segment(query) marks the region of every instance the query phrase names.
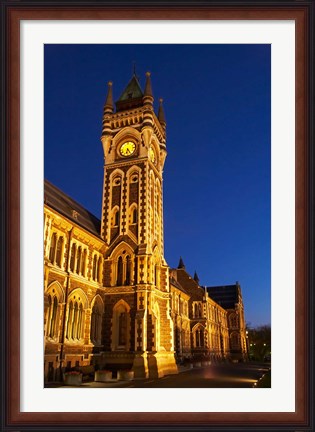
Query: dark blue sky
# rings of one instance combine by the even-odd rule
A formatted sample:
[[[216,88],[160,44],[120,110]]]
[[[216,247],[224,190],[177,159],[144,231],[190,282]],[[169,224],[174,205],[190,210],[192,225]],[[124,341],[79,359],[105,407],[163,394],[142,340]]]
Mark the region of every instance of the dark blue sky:
[[[189,273],[197,271],[201,285],[222,285],[240,282],[243,294],[246,321],[254,326],[270,323],[270,154],[271,54],[270,45],[171,45],[46,45],[44,71],[45,131],[44,135],[45,163],[45,177],[100,218],[103,175],[103,152],[100,140],[103,108],[108,80],[113,81],[114,100],[118,99],[132,75],[132,65],[135,60],[137,74],[143,87],[146,71],[150,71],[156,108],[159,97],[163,97],[167,124],[167,156],[164,173],[164,201],[165,257],[170,267],[177,267],[180,254]]]

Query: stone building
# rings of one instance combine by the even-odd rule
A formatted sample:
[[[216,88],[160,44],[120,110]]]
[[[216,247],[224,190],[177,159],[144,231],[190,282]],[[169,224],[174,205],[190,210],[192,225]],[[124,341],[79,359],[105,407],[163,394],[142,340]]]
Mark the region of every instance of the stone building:
[[[163,202],[163,170],[166,153],[165,118],[161,99],[158,112],[154,113],[150,74],[147,72],[144,92],[135,74],[114,106],[111,83],[108,84],[108,92],[104,108],[101,142],[103,146],[105,162],[101,221],[79,204],[49,182],[45,180],[44,225],[44,289],[45,381],[59,380],[65,368],[88,365],[103,366],[110,368],[132,368],[136,377],[159,377],[177,372],[177,361],[185,358],[205,356],[214,358],[245,357],[246,353],[243,349],[244,310],[239,288],[236,303],[222,304],[211,294],[213,289],[200,287],[197,275],[193,278],[187,273],[181,259],[177,269],[170,269],[164,257]],[[237,311],[241,328],[238,332],[234,325],[233,311]],[[241,346],[237,352],[235,331]]]

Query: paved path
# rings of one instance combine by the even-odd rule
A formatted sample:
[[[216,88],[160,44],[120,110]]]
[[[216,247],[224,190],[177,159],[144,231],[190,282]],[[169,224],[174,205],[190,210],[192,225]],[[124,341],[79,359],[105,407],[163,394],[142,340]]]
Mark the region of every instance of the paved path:
[[[270,368],[270,364],[241,363],[239,364],[216,364],[209,366],[191,369],[181,368],[179,374],[166,376],[158,379],[136,379],[132,381],[118,381],[115,379],[107,383],[93,382],[82,383],[81,388],[253,388],[255,384]],[[60,387],[61,385],[56,384],[48,387]]]

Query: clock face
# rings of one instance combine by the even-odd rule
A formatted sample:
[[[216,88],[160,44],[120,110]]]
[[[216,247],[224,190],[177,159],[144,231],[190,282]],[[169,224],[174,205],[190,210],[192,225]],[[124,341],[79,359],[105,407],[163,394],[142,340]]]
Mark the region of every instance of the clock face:
[[[152,162],[155,163],[156,158],[155,157],[155,153],[152,147],[149,149],[149,157]]]
[[[125,157],[127,156],[131,156],[135,151],[136,147],[135,143],[131,141],[130,141],[123,143],[119,150],[121,155]]]

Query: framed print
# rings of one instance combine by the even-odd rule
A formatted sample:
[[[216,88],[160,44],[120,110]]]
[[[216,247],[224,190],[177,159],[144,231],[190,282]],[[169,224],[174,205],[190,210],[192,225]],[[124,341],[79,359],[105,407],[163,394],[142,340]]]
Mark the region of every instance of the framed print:
[[[3,277],[2,302],[4,326],[3,352],[4,430],[106,430],[119,429],[242,430],[311,430],[313,423],[312,351],[313,295],[313,77],[313,4],[308,1],[280,3],[220,2],[122,3],[58,2],[54,4],[4,1],[2,9],[3,38],[3,102],[2,189]],[[164,240],[179,236],[178,245],[192,261],[195,256],[202,273],[189,273],[181,256],[176,268],[167,265],[171,254],[166,243],[164,259]],[[266,319],[272,334],[260,340],[248,321]],[[98,132],[101,128],[101,143],[96,157],[91,148]],[[251,282],[228,283],[236,272],[244,281],[251,272]],[[204,250],[195,241],[195,235],[209,240]],[[261,389],[260,379],[267,370],[265,379],[273,378]],[[217,275],[210,280],[209,261]],[[96,194],[101,208],[93,210]],[[154,92],[166,93],[166,101]]]

